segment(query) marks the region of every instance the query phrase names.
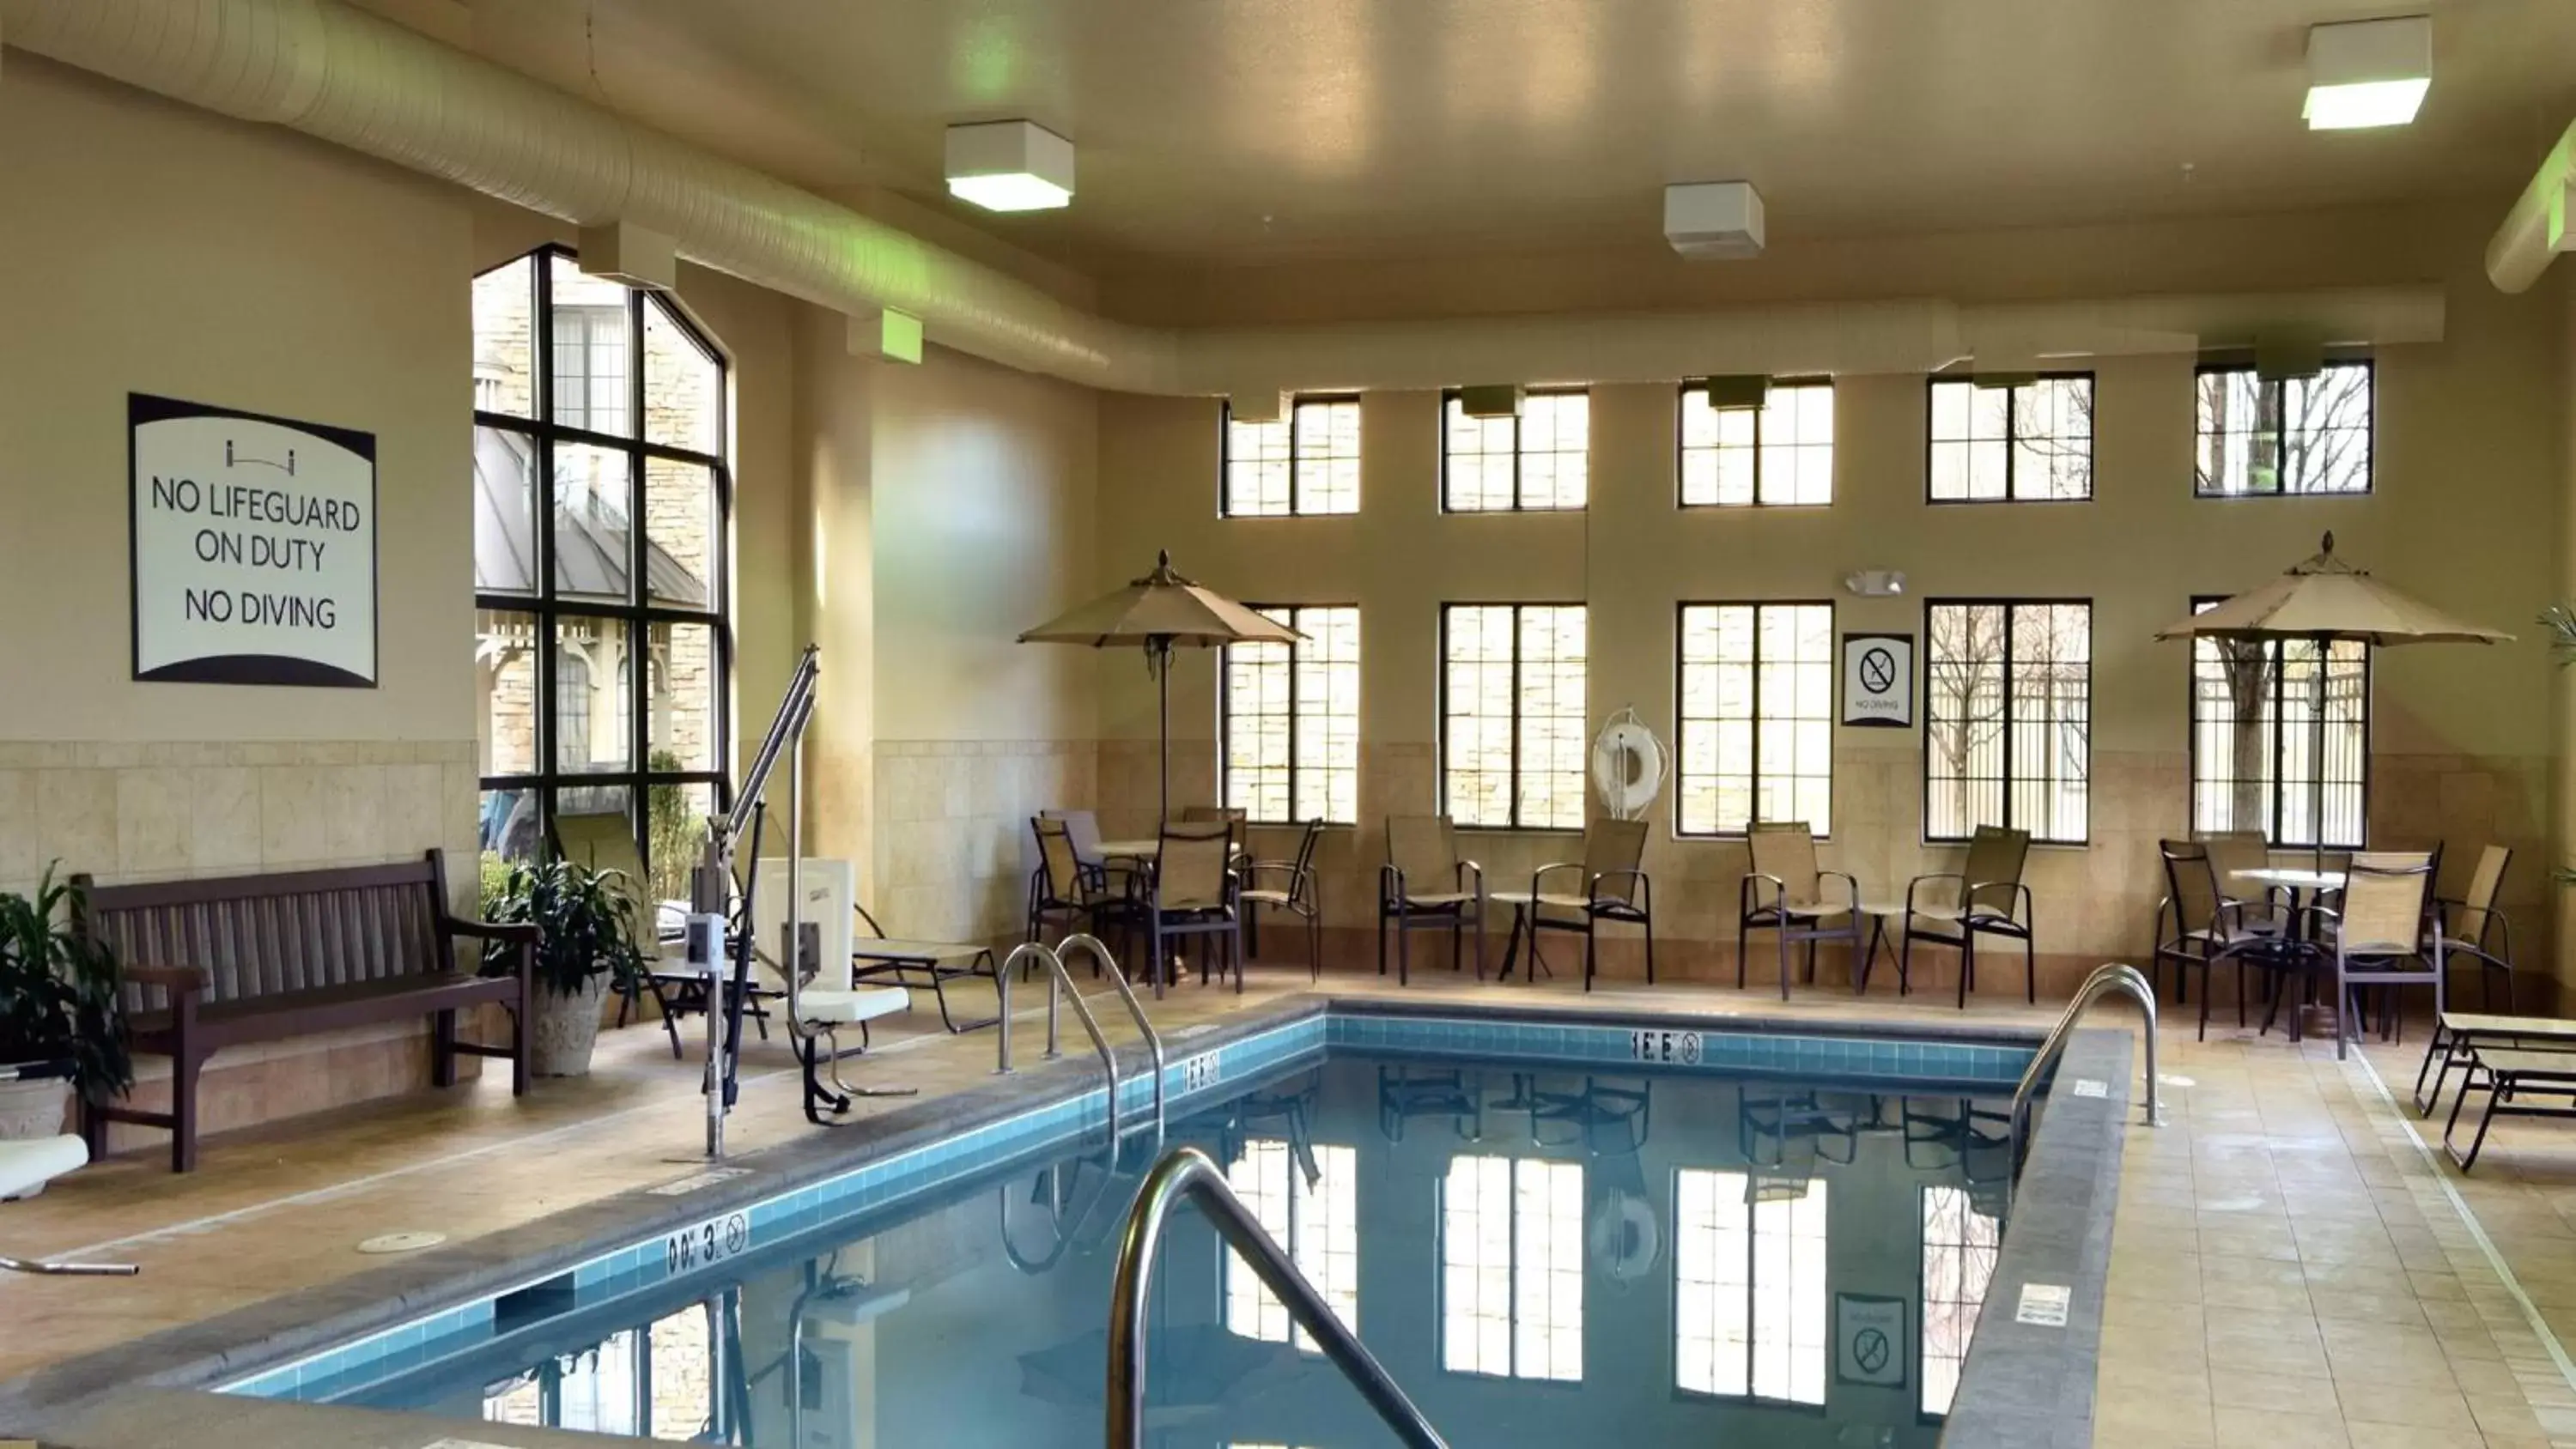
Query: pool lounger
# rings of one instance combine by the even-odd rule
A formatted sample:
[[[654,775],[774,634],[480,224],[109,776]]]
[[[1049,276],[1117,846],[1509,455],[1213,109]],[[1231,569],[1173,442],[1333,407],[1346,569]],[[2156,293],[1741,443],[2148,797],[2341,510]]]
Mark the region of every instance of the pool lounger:
[[[960,1022],[953,1017],[945,993],[946,982],[963,977],[993,978],[996,970],[992,951],[987,947],[966,944],[860,937],[852,945],[854,985],[887,977],[894,986],[926,985],[932,990],[947,1030],[953,1034],[995,1025],[998,1016]]]
[[[2428,1117],[2436,1110],[2451,1068],[2471,1063],[2474,1051],[2480,1044],[2545,1051],[2576,1051],[2576,1021],[2548,1017],[2514,1016],[2445,1011],[2439,1015],[2415,1084],[2414,1103],[2420,1114]]]
[[[2495,1117],[2506,1116],[2576,1118],[2576,1054],[2569,1051],[2479,1047],[2471,1049],[2471,1058],[2444,1132],[2444,1147],[2464,1173],[2472,1169]],[[2465,1155],[2453,1144],[2453,1133],[2469,1094],[2482,1084],[2488,1092],[2488,1103]],[[2569,1098],[2567,1105],[2551,1106],[2524,1105],[2520,1099],[2527,1095]]]

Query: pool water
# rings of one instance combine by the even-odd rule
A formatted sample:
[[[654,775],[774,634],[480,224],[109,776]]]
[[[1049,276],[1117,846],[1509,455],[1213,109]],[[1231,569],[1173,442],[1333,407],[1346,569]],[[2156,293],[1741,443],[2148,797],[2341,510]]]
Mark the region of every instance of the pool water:
[[[1933,1446],[1995,1261],[2011,1160],[1999,1104],[1878,1089],[1336,1055],[1170,1124],[1166,1145],[1196,1145],[1225,1166],[1238,1192],[1451,1444]],[[1136,1137],[1117,1176],[1095,1155],[1019,1166],[864,1216],[734,1274],[700,1274],[493,1338],[485,1348],[347,1394],[345,1401],[487,1420],[788,1449],[1100,1444],[1106,1320],[1116,1236],[1153,1145]],[[1397,1442],[1193,1209],[1167,1232],[1150,1299],[1149,1442],[1173,1446],[1372,1446]]]

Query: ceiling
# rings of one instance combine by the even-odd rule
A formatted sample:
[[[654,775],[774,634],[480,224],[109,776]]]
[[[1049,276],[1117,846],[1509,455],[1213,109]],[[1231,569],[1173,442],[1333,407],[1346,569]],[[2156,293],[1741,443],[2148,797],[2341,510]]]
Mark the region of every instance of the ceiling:
[[[405,0],[370,3],[501,61],[827,193],[882,187],[950,210],[1034,253],[1095,273],[1322,256],[1365,258],[1630,243],[1660,234],[1660,187],[1674,181],[1749,177],[1765,195],[1774,247],[1803,237],[1930,232],[2333,205],[2459,193],[2504,198],[2576,114],[2576,0],[2443,0],[2374,8],[2363,0]],[[2435,15],[2435,79],[2417,124],[2398,130],[2310,134],[2299,121],[2307,24],[2427,8]],[[1064,212],[989,218],[944,198],[940,156],[947,123],[1020,116],[1040,121],[1079,146],[1078,199]]]

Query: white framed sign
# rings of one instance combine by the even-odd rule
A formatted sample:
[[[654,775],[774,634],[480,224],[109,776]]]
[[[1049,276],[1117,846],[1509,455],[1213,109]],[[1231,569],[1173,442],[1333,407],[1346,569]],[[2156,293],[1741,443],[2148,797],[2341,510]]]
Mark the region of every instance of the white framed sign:
[[[137,681],[373,688],[378,683],[376,445],[372,434],[140,394],[129,395],[129,493],[133,676]]]
[[[1878,634],[1848,633],[1843,637],[1841,722],[1846,726],[1908,728],[1913,722],[1913,636],[1909,634]]]
[[[1906,1342],[1909,1303],[1903,1298],[1839,1292],[1835,1301],[1836,1383],[1902,1389],[1909,1378]]]

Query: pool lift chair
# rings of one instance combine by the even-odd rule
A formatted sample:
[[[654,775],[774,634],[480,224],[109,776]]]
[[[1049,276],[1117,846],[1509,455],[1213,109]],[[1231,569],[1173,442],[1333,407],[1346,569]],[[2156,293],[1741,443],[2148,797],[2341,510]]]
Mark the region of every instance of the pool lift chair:
[[[868,1020],[908,1007],[910,995],[900,987],[806,988],[820,970],[820,931],[802,918],[802,742],[813,713],[820,648],[808,644],[798,660],[775,717],[727,813],[709,819],[700,863],[691,872],[691,910],[686,929],[687,960],[712,981],[730,971],[730,990],[721,994],[722,1010],[709,1010],[707,1066],[702,1088],[706,1097],[706,1158],[723,1161],[726,1118],[738,1096],[741,1028],[756,959],[766,959],[785,983],[786,1021],[801,1066],[805,1116],[819,1126],[846,1113],[855,1098],[913,1096],[918,1088],[861,1088],[843,1080],[838,1032],[857,1026],[865,1050]],[[794,963],[786,966],[760,950],[754,923],[769,779],[783,751],[789,758],[789,851],[786,865],[788,902],[781,947]],[[749,848],[737,882],[737,846],[748,833]]]

